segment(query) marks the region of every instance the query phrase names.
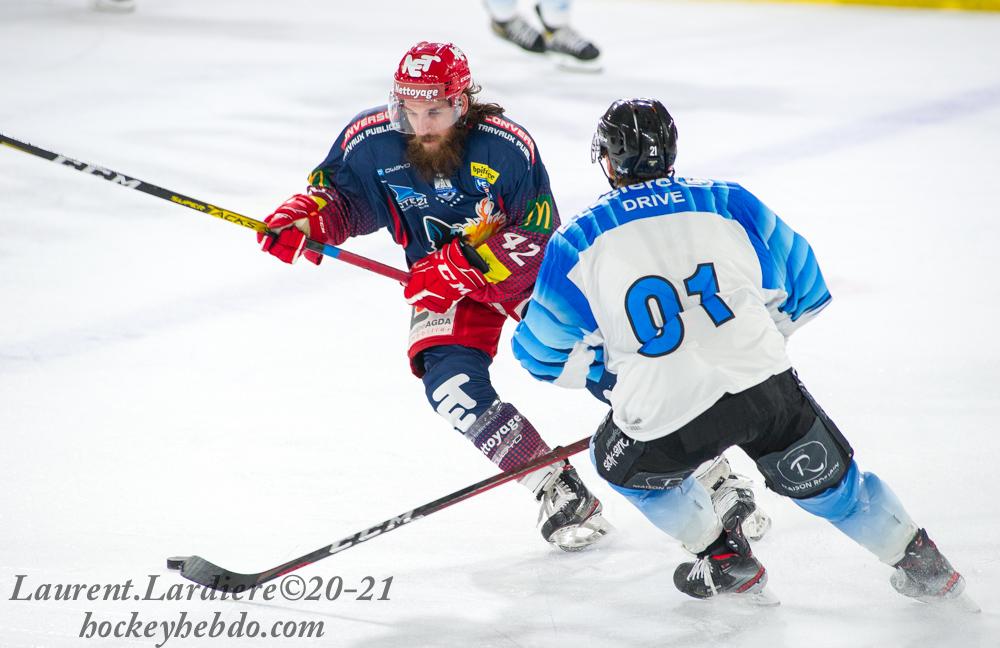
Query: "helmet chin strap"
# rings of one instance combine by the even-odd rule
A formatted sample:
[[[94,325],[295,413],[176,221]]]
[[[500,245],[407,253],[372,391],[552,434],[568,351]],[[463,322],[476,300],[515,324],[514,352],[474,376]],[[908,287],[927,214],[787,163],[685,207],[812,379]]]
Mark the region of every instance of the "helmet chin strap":
[[[605,176],[611,188],[616,190],[617,186],[613,172],[609,172],[610,162],[609,158],[605,155],[602,155],[599,159],[602,172]]]
[[[610,160],[607,155],[601,155],[599,159],[601,169],[607,180],[611,188],[615,189],[619,188],[617,182],[617,175],[613,171],[609,171],[611,165]],[[670,166],[662,177],[670,178],[674,178],[675,174],[675,170],[673,166]]]

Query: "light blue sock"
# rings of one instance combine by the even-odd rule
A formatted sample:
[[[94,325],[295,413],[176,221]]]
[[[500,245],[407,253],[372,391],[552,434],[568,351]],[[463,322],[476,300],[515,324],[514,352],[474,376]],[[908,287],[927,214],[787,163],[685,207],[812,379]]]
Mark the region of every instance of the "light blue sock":
[[[514,17],[517,11],[517,0],[484,0],[484,3],[491,17],[499,22],[504,22],[508,21]]]
[[[906,547],[917,531],[917,527],[892,490],[873,473],[861,473],[853,460],[847,474],[839,485],[810,498],[792,500],[804,510],[827,520],[853,540],[873,553],[883,562],[893,565],[902,559]]]
[[[570,0],[540,0],[538,4],[542,19],[547,26],[556,29],[566,26],[569,22],[570,9],[572,4]]]
[[[657,527],[672,537],[682,542],[686,548],[693,553],[698,553],[712,543],[722,532],[722,525],[712,503],[710,494],[700,482],[691,475],[678,486],[660,490],[631,489],[607,482],[612,488],[623,495],[634,505]],[[597,467],[592,443],[589,454],[592,463]]]

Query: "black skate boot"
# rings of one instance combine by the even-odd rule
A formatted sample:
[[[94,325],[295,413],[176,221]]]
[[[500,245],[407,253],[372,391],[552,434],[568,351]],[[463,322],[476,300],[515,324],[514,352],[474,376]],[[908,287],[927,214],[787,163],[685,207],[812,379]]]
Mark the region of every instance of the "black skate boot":
[[[579,551],[598,541],[613,528],[601,516],[602,504],[583,484],[574,468],[567,461],[548,478],[539,490],[537,496],[541,504],[539,519],[542,523],[541,534],[545,540],[565,551]]]
[[[510,42],[527,51],[534,53],[544,53],[546,49],[545,41],[541,33],[520,16],[516,16],[510,20],[502,22],[495,20],[491,20],[491,27],[494,33],[501,38]]]
[[[904,558],[894,565],[896,570],[889,579],[894,589],[904,595],[928,603],[936,603],[946,601],[955,601],[972,611],[978,611],[978,606],[964,595],[966,583],[964,577],[952,567],[923,529],[919,529],[906,548]]]
[[[547,25],[542,17],[540,6],[536,5],[536,12],[544,27],[544,43],[548,52],[556,55],[564,66],[575,69],[600,71],[600,51],[595,44],[582,36],[571,27],[567,26],[556,28]]]
[[[698,560],[677,565],[673,577],[675,586],[682,592],[694,598],[708,599],[721,595],[738,595],[742,599],[757,605],[779,605],[778,599],[764,589],[767,582],[766,568],[753,556],[749,543],[743,535],[742,521],[753,512],[753,503],[736,503],[723,521],[723,532],[713,544],[698,554]]]

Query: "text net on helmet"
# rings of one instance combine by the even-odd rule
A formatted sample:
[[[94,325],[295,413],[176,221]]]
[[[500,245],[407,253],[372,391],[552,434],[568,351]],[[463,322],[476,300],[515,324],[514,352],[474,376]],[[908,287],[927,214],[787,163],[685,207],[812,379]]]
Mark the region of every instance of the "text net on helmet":
[[[462,115],[465,98],[463,93],[471,84],[471,74],[466,55],[453,43],[435,43],[423,41],[407,50],[396,69],[388,106],[388,111],[392,128],[407,134],[414,134],[414,129],[408,114],[413,111],[406,108],[414,102],[440,103],[439,107],[433,108],[433,116],[446,121],[449,126],[457,122]]]

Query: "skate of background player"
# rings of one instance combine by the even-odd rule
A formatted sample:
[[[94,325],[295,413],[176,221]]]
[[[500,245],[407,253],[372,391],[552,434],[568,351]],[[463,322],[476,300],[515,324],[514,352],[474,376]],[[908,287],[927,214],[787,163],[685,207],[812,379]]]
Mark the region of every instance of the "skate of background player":
[[[681,142],[686,173],[737,178],[797,223],[827,267],[837,302],[790,343],[798,368],[813,392],[885,478],[907,486],[907,506],[962,565],[984,613],[974,622],[932,617],[870,574],[855,545],[765,492],[761,497],[776,526],[759,549],[783,596],[778,613],[720,616],[673,592],[669,571],[684,556],[607,491],[601,493],[620,532],[614,550],[555,557],[538,540],[523,494],[507,486],[301,572],[304,576],[395,577],[391,602],[305,601],[221,608],[272,620],[325,620],[341,645],[641,645],[673,642],[689,646],[993,645],[998,623],[1000,569],[992,546],[998,379],[992,258],[1000,227],[987,206],[1000,168],[1000,25],[993,14],[873,10],[835,6],[577,1],[573,11],[580,24],[598,24],[611,9],[642,18],[602,39],[606,70],[600,79],[573,77],[509,57],[509,44],[477,37],[465,48],[492,95],[533,127],[564,211],[572,214],[588,204],[605,183],[586,155],[596,116],[619,94],[668,96],[684,128]],[[407,310],[394,283],[331,263],[297,273],[294,288],[237,228],[189,218],[172,206],[18,155],[0,155],[0,284],[6,307],[0,322],[0,514],[0,584],[19,572],[54,582],[111,582],[163,571],[162,558],[187,546],[233,569],[259,570],[482,478],[487,467],[470,460],[465,442],[446,434],[405,371],[401,321]],[[416,35],[442,38],[483,33],[480,5],[427,0],[420,14],[335,4],[144,1],[136,14],[106,17],[65,1],[0,3],[3,130],[161,183],[262,218],[303,176],[354,110],[387,97],[385,74]],[[0,599],[0,629],[5,645],[75,647],[83,610],[125,619],[133,604],[14,602]],[[557,443],[569,443],[594,427],[604,409],[537,384],[507,357],[492,367],[503,387]],[[323,362],[312,366],[266,350],[289,335],[336,336]],[[174,618],[182,608],[201,618],[219,605],[147,602],[137,608],[146,617]],[[642,55],[666,24],[676,50],[670,66]],[[398,261],[396,247],[374,236],[350,249],[385,262]],[[337,79],[322,85],[309,61],[338,61]],[[320,412],[279,406],[298,397],[330,404]],[[393,393],[393,408],[376,408],[372,393]],[[302,38],[315,30],[338,34],[336,39]],[[279,312],[300,312],[295,328]],[[329,636],[295,645],[329,645]]]

